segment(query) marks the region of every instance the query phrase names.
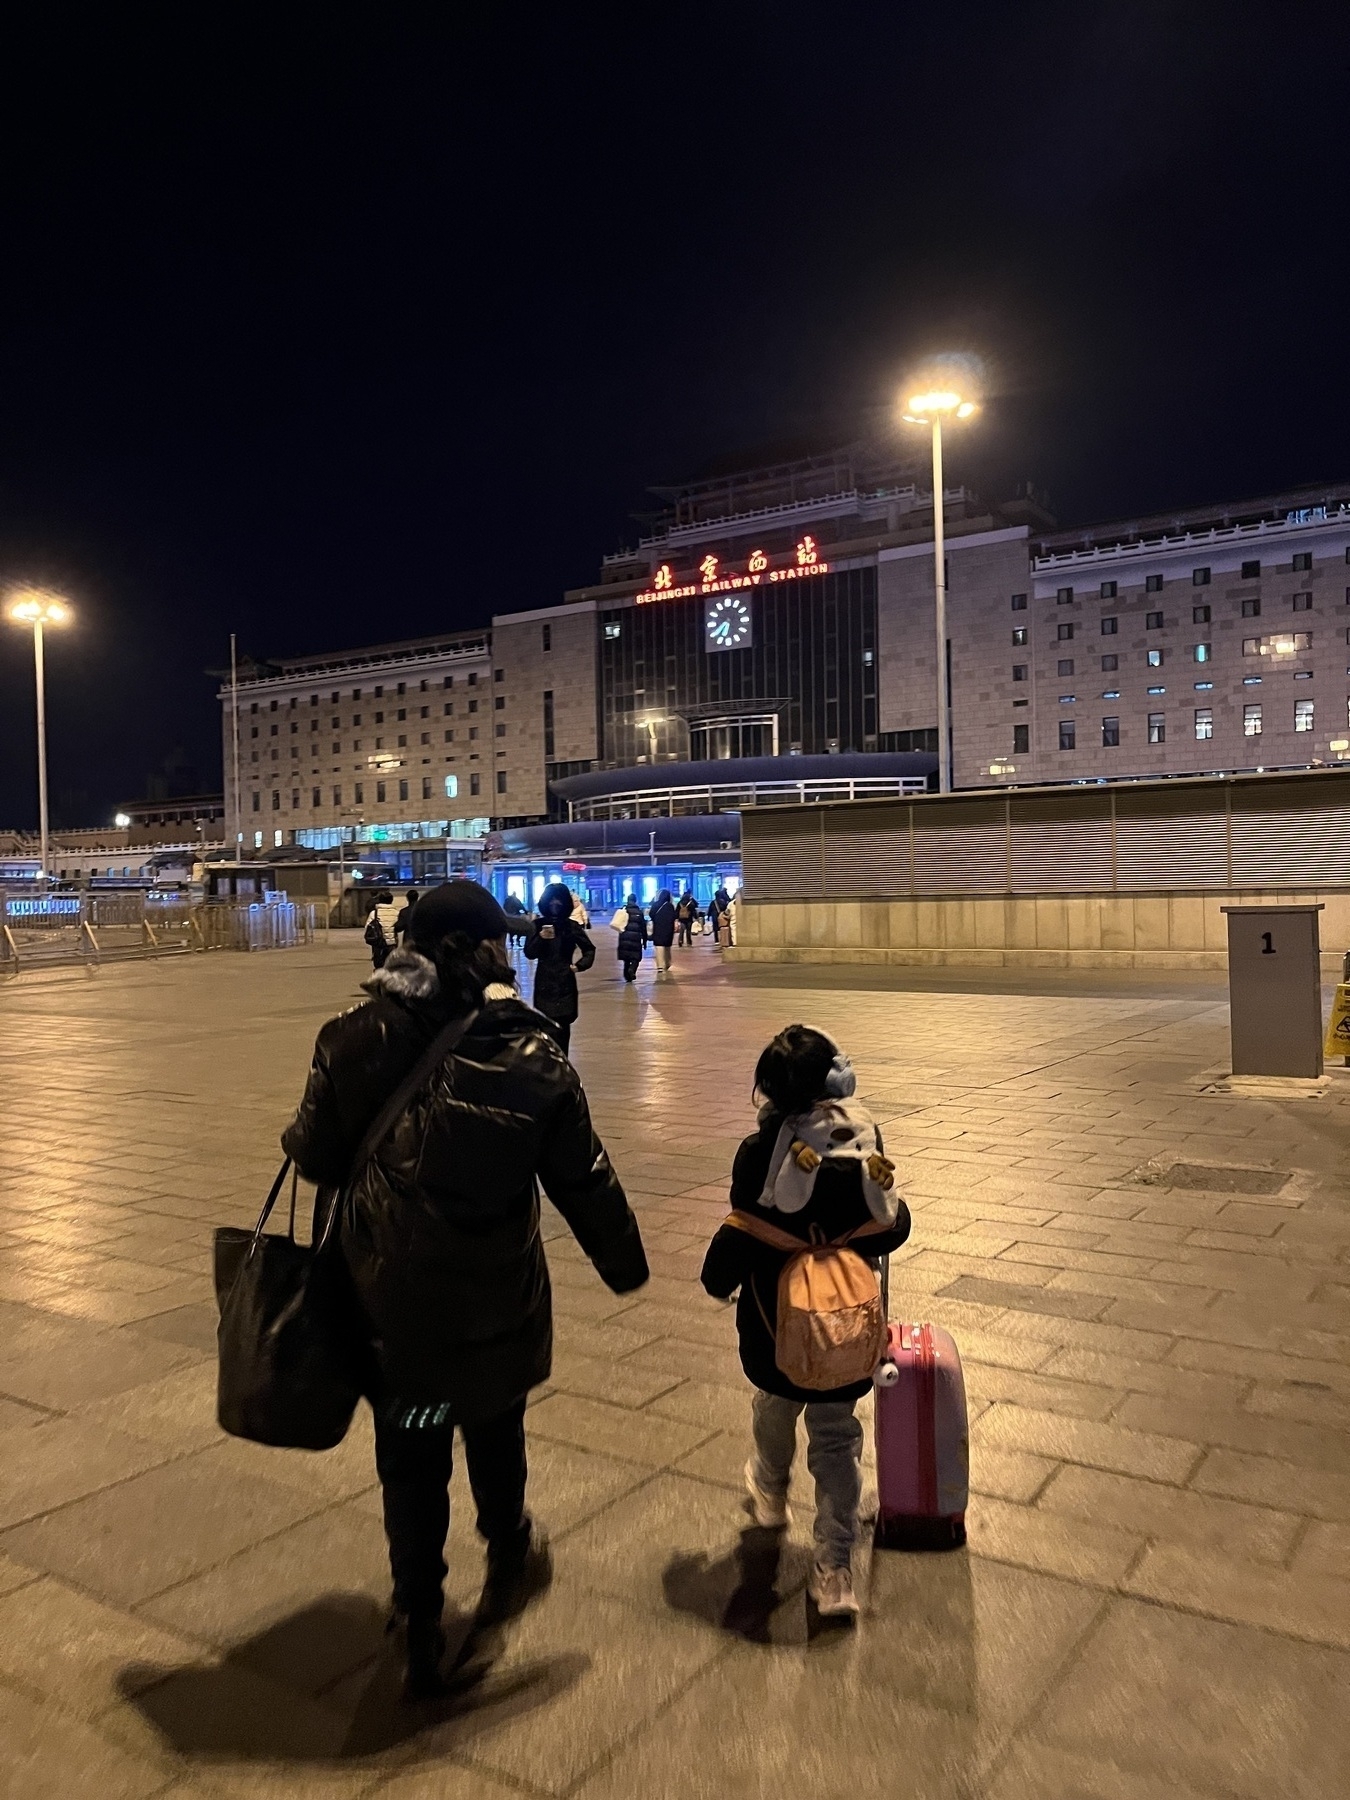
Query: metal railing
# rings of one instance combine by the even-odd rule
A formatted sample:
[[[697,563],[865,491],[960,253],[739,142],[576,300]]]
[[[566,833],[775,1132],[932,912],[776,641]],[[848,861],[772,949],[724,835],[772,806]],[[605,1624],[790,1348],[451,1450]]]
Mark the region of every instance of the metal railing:
[[[320,931],[328,933],[330,908],[327,902],[291,902],[283,892],[255,903],[233,900],[200,902],[188,894],[149,894],[132,891],[91,891],[77,894],[0,894],[0,974],[13,975],[29,968],[64,964],[98,965],[104,960],[208,949],[254,950],[312,944]]]
[[[892,799],[927,793],[925,777],[893,776],[790,781],[786,780],[687,786],[656,787],[569,801],[569,819],[573,822],[691,816],[779,804],[810,804],[831,801],[877,798]]]

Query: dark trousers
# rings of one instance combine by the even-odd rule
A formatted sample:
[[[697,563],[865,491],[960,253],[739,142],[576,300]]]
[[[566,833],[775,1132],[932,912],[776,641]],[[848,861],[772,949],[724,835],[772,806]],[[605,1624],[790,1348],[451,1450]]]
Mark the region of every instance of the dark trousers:
[[[681,919],[678,928],[678,943],[682,946],[692,946],[692,920]]]
[[[634,982],[641,960],[640,956],[624,958],[622,963],[624,980],[628,982]]]
[[[559,1021],[549,1018],[547,1022],[550,1032],[558,1043],[564,1054],[568,1055],[570,1051],[570,1034],[572,1027],[571,1022]]]
[[[419,1429],[400,1426],[376,1414],[376,1463],[381,1486],[396,1609],[412,1618],[439,1619],[443,1603],[442,1585],[448,1570],[443,1556],[450,1520],[449,1492],[454,1436],[453,1423]],[[477,1530],[487,1541],[490,1553],[508,1556],[528,1540],[528,1522],[524,1508],[527,1471],[524,1426],[525,1399],[486,1422],[462,1428],[468,1478],[477,1511]]]

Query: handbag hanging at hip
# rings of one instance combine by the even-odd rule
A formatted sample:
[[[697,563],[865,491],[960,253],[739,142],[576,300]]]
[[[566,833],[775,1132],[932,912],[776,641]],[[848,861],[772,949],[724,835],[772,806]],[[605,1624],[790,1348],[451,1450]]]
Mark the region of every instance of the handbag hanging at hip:
[[[288,1228],[284,1235],[264,1231],[292,1163],[287,1158],[274,1181],[253,1231],[219,1227],[214,1236],[214,1277],[219,1310],[217,1418],[222,1428],[232,1435],[274,1446],[320,1450],[334,1447],[344,1438],[363,1388],[363,1344],[343,1262],[334,1239],[344,1195],[334,1196],[317,1243],[303,1246],[295,1238],[296,1174],[292,1172]],[[444,1062],[478,1016],[476,1011],[444,1028],[389,1097],[362,1140],[351,1165],[344,1192],[348,1192],[411,1099]]]

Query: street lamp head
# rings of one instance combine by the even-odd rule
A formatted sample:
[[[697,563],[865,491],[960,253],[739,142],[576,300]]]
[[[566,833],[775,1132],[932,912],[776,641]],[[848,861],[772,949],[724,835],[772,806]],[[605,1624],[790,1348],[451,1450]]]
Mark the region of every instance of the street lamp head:
[[[929,424],[936,417],[967,419],[977,411],[977,404],[951,389],[943,388],[916,393],[909,396],[901,416],[906,423]]]
[[[117,829],[125,829],[129,828],[132,822],[130,816],[123,812],[120,812],[115,815],[114,824]]]
[[[59,596],[46,590],[31,588],[22,588],[11,592],[6,609],[6,616],[14,623],[26,625],[60,626],[69,622],[72,614],[69,604]]]

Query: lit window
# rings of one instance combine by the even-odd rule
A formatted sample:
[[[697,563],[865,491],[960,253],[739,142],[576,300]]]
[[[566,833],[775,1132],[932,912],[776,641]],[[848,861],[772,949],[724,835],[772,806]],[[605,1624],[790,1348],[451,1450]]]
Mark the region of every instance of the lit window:
[[[1311,732],[1314,727],[1314,701],[1310,699],[1295,701],[1295,719],[1294,723],[1296,732]]]
[[[1262,734],[1262,705],[1258,703],[1248,703],[1243,706],[1243,729],[1245,737],[1254,737]]]
[[[1208,643],[1201,643],[1193,646],[1193,660],[1198,663],[1204,663],[1212,659],[1212,646]]]
[[[1295,671],[1294,678],[1296,681],[1313,679],[1313,671]]]
[[[457,776],[452,774],[444,776],[444,791],[447,798],[457,798],[458,788]]]
[[[1115,700],[1120,698],[1121,694],[1120,690],[1109,690],[1103,692],[1101,697],[1110,700]]]
[[[1146,577],[1145,588],[1146,592],[1160,592],[1163,587],[1163,576],[1159,574],[1151,574]]]
[[[1060,751],[1076,749],[1076,722],[1072,720],[1062,720],[1059,724],[1058,738]]]
[[[1059,696],[1059,702],[1062,704],[1072,704],[1076,702],[1076,695],[1072,694],[1064,694]]]
[[[1211,707],[1195,708],[1194,718],[1195,722],[1195,736],[1198,741],[1210,740],[1213,736],[1213,712]]]
[[[1148,716],[1148,743],[1153,744],[1163,744],[1166,740],[1165,714],[1158,712],[1150,712]]]
[[[1146,664],[1150,667],[1161,667],[1164,661],[1164,651],[1160,649],[1146,651]]]
[[[1243,679],[1243,685],[1261,685],[1263,679],[1259,676],[1248,676]]]
[[[1212,690],[1214,685],[1212,681],[1201,681],[1193,684],[1195,691],[1207,691]]]
[[[1119,743],[1119,716],[1110,716],[1102,718],[1102,747],[1117,747]]]
[[[1166,690],[1165,686],[1152,686],[1147,689],[1147,693],[1152,696],[1165,694]]]
[[[609,622],[604,625],[604,637],[609,640],[614,640],[619,638],[621,633],[621,626],[619,622]]]
[[[1025,646],[1028,641],[1028,629],[1025,627],[1018,627],[1012,629],[1011,640],[1014,646]]]

